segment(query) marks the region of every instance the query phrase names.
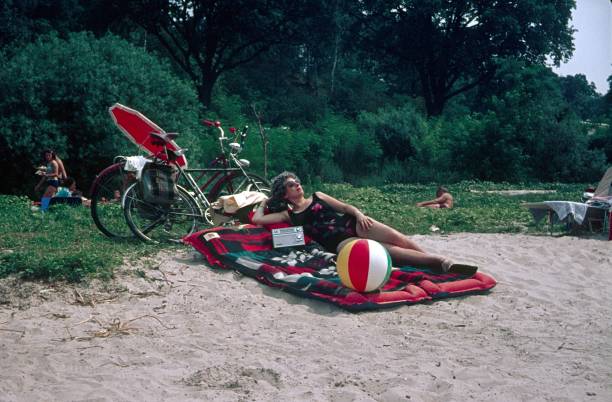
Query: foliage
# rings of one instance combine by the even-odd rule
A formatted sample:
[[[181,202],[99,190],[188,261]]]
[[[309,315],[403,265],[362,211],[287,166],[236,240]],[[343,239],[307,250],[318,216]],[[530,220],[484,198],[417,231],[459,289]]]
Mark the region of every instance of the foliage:
[[[121,263],[126,256],[136,257],[152,251],[152,247],[133,242],[117,243],[102,236],[94,226],[87,208],[62,205],[55,205],[46,213],[34,212],[30,209],[31,203],[27,197],[7,196],[0,196],[0,222],[3,229],[0,239],[0,277],[12,274],[17,274],[26,279],[80,281],[90,277],[110,278],[113,274],[113,269]]]
[[[405,70],[406,65],[414,66],[419,78],[420,92],[426,102],[428,115],[441,115],[445,102],[457,94],[470,89],[491,79],[495,71],[498,58],[513,57],[530,62],[543,64],[548,54],[556,63],[568,57],[573,49],[570,24],[571,9],[576,6],[573,0],[554,1],[486,2],[478,1],[444,2],[437,0],[402,1],[398,4],[383,0],[362,1],[363,8],[360,12],[360,19],[363,26],[361,38],[367,49],[379,59],[400,71]]]
[[[257,1],[71,0],[7,1],[0,6],[0,122],[0,169],[8,173],[0,185],[0,193],[31,193],[35,180],[31,165],[38,165],[42,148],[54,148],[85,192],[94,175],[111,162],[113,155],[139,152],[114,126],[106,109],[117,101],[136,109],[168,131],[182,133],[177,142],[187,150],[191,167],[201,167],[217,153],[216,131],[198,125],[198,117],[222,120],[224,127],[249,125],[252,129],[243,156],[252,161],[251,170],[263,172],[262,141],[257,133],[260,121],[270,141],[270,174],[291,168],[310,180],[360,184],[452,182],[468,179],[519,181],[585,180],[599,176],[611,158],[609,125],[612,121],[612,91],[601,98],[583,76],[558,77],[543,65],[545,60],[560,61],[571,53],[569,14],[574,4],[572,0],[505,2],[464,2],[367,0]]]
[[[200,100],[205,107],[209,107],[215,83],[222,73],[233,69],[252,60],[273,45],[282,41],[290,34],[293,20],[299,13],[301,2],[280,0],[263,2],[255,0],[214,1],[196,2],[186,0],[166,1],[162,0],[130,1],[118,0],[111,3],[156,38],[167,53],[197,87]]]
[[[82,29],[80,20],[83,10],[78,0],[40,0],[34,1],[4,0],[0,6],[0,45],[24,43],[34,40],[38,35],[47,34],[52,31],[66,33]]]
[[[467,177],[498,181],[504,180],[513,181],[577,181],[597,177],[605,168],[605,158],[601,150],[588,150],[588,140],[585,128],[564,99],[553,73],[548,69],[538,66],[527,66],[515,61],[508,61],[501,68],[496,78],[488,87],[489,96],[481,99],[484,112],[448,122],[455,127],[451,135],[450,146],[453,151],[450,155],[452,165]]]
[[[604,123],[597,126],[592,134],[589,138],[589,149],[596,151],[600,150],[605,154],[606,160],[608,165],[612,165],[612,126],[608,123]]]
[[[585,75],[581,74],[577,74],[572,76],[559,77],[559,83],[563,97],[570,106],[573,111],[583,120],[591,120],[597,118],[600,111],[598,109],[598,96],[594,83],[588,83]]]
[[[423,116],[417,113],[415,109],[409,104],[399,108],[386,108],[380,109],[375,113],[363,113],[359,116],[358,121],[361,131],[374,133],[373,134],[379,143],[386,158],[392,159],[405,160],[412,159],[418,156],[419,149],[419,144],[427,129],[427,123]]]
[[[4,191],[22,185],[21,191],[32,188],[34,179],[32,167],[41,164],[41,151],[46,148],[53,148],[63,159],[69,174],[78,178],[82,186],[105,166],[111,163],[113,157],[118,154],[134,154],[138,151],[115,127],[107,111],[109,106],[118,102],[139,110],[168,131],[181,131],[183,146],[194,150],[207,148],[197,136],[197,98],[191,86],[174,76],[164,62],[112,35],[97,40],[90,34],[71,34],[66,41],[50,35],[22,48],[11,57],[5,56],[2,61],[4,67],[0,72],[0,125],[3,129],[2,148],[6,147],[8,160],[4,159],[3,168],[13,165],[20,167],[2,185]]]

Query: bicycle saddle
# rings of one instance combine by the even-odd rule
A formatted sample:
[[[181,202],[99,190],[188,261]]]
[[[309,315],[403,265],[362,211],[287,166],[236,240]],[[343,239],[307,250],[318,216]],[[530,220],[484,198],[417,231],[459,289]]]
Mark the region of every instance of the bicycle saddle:
[[[165,133],[151,132],[150,134],[153,139],[160,140],[167,142],[173,141],[175,139],[179,136],[179,133]]]

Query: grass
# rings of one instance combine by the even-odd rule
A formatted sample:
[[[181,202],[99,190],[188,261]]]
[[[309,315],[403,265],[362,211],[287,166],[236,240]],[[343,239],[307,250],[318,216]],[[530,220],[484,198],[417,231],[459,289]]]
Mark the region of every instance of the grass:
[[[122,242],[115,242],[103,236],[94,225],[88,208],[63,205],[55,205],[46,213],[31,211],[31,201],[26,197],[0,195],[0,226],[2,230],[0,234],[0,278],[14,273],[25,279],[38,279],[48,281],[64,280],[72,282],[77,282],[87,278],[109,278],[113,276],[113,269],[122,263],[125,258],[136,258],[154,252],[157,248],[136,241]]]
[[[498,184],[483,182],[462,182],[448,187],[455,198],[455,208],[448,210],[436,210],[414,207],[417,201],[435,198],[435,185],[389,185],[378,187],[355,187],[345,184],[323,184],[318,189],[358,207],[367,214],[408,234],[430,234],[432,225],[438,227],[441,233],[478,232],[514,233],[518,232],[541,233],[547,228],[535,226],[529,211],[519,205],[523,202],[534,202],[548,200],[580,201],[581,194],[587,186],[583,184],[542,184],[520,185]],[[136,241],[116,242],[103,236],[92,223],[88,208],[54,205],[48,213],[32,212],[31,201],[26,197],[0,195],[0,278],[14,273],[25,279],[79,281],[91,278],[112,278],[114,269],[126,259],[134,259],[160,251],[160,246],[148,245]],[[555,190],[551,193],[528,194],[512,196],[490,191],[519,190]],[[167,245],[168,250],[178,247]]]
[[[519,205],[524,202],[534,202],[550,200],[563,200],[579,202],[586,185],[582,184],[540,184],[522,185],[498,184],[486,182],[469,182],[465,181],[448,187],[455,200],[455,208],[448,210],[439,210],[415,207],[416,202],[435,198],[436,185],[389,185],[378,187],[355,188],[345,184],[328,184],[321,187],[322,191],[357,207],[367,214],[408,234],[424,234],[431,233],[431,225],[438,227],[442,233],[472,232],[485,233],[512,233],[521,232],[542,233],[546,228],[533,225],[533,219],[527,209]],[[520,195],[511,195],[495,192],[508,190],[542,190],[555,191],[548,193],[535,193]]]

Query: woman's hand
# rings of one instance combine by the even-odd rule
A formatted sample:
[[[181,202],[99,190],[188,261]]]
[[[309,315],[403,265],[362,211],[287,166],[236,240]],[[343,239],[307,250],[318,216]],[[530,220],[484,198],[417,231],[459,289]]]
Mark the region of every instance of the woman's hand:
[[[356,215],[357,224],[361,227],[363,231],[368,231],[373,224],[373,219],[360,212]]]

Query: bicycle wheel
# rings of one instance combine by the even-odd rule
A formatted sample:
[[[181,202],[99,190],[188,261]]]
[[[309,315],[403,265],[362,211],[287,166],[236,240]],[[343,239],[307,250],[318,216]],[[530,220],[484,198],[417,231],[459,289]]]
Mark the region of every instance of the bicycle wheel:
[[[92,218],[97,228],[105,235],[114,239],[124,239],[133,238],[133,234],[126,223],[120,200],[126,189],[135,179],[134,175],[123,170],[125,163],[121,162],[112,165],[103,170],[93,182],[90,193],[91,201],[90,210]]]
[[[139,183],[134,183],[127,190],[123,198],[125,219],[133,233],[144,241],[157,243],[164,242],[179,242],[185,236],[194,232],[202,215],[201,211],[195,199],[183,188],[179,186],[176,198],[171,204],[164,205],[145,202],[141,196]]]
[[[210,199],[215,200],[221,196],[235,194],[244,191],[260,191],[267,195],[270,195],[271,189],[271,184],[264,178],[254,173],[247,172],[247,177],[240,172],[239,172],[223,177],[218,184],[213,189],[210,194]]]

